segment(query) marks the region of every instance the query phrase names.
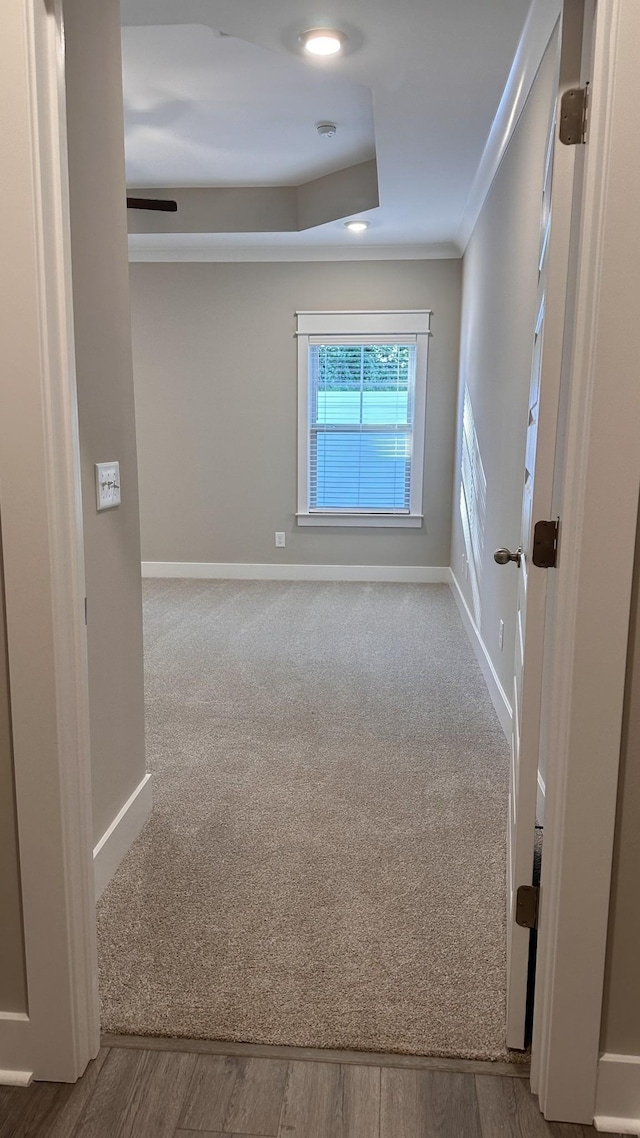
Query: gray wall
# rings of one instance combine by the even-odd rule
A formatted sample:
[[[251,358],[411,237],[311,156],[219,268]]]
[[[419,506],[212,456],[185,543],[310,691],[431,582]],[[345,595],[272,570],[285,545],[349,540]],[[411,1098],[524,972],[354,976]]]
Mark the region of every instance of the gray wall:
[[[90,716],[95,839],[100,838],[144,775],[143,691],[140,558],[136,446],[130,332],[122,111],[119,4],[102,0],[65,0],[68,128],[74,315],[82,470],[88,622]],[[107,460],[120,460],[122,504],[118,509],[96,513],[94,463]]]
[[[460,393],[453,507],[452,568],[471,611],[475,610],[470,578],[464,579],[462,556],[466,549],[460,511],[460,478],[462,395],[466,384],[473,408],[478,444],[486,479],[486,511],[483,550],[478,576],[479,629],[505,693],[511,698],[514,652],[517,574],[495,564],[492,553],[498,546],[518,547],[520,535],[523,471],[535,315],[543,169],[555,70],[555,51],[548,50],[518,125],[487,198],[464,257],[460,368]],[[503,652],[498,649],[499,619],[505,620]]]
[[[153,561],[425,565],[449,565],[452,468],[459,324],[460,264],[459,260],[398,262],[165,264],[139,263],[131,265],[133,334],[143,559]],[[297,398],[295,310],[415,308],[433,308],[428,381],[424,529],[297,529],[294,518],[296,507]],[[274,531],[286,532],[286,549],[275,550]]]
[[[640,647],[640,525],[637,536],[623,733],[611,898],[605,998],[602,1031],[602,1050],[610,1053],[640,1055],[640,824]]]
[[[14,778],[5,614],[4,584],[1,531],[0,534],[0,1009],[5,1012],[24,1012],[26,1008],[26,987],[16,820]]]

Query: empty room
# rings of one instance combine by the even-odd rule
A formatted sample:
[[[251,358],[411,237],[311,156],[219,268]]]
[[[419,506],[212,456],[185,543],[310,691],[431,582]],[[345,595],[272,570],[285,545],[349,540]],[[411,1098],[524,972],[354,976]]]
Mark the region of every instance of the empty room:
[[[550,35],[521,118],[476,221],[464,268],[455,240],[528,13],[524,2],[491,23],[479,51],[480,15],[458,36],[452,12],[420,16],[421,44],[416,54],[385,12],[370,15],[360,32],[340,32],[336,57],[313,54],[314,42],[271,17],[248,41],[227,26],[145,17],[145,5],[125,5],[122,41],[135,407],[144,609],[147,767],[137,805],[154,800],[152,815],[101,897],[98,924],[104,1028],[112,1032],[516,1061],[520,1051],[507,1049],[505,895],[509,750],[505,730],[514,663],[516,571],[493,563],[493,547],[518,540],[545,171],[557,60],[557,34]],[[430,111],[438,84],[459,86],[461,75],[474,91],[475,111],[461,92],[451,117]],[[474,631],[484,626],[495,707],[463,622]],[[438,35],[448,47],[438,78],[424,63],[424,42],[436,57]],[[399,97],[388,92],[403,55],[406,78]],[[509,329],[494,353],[498,319]],[[459,138],[442,152],[441,132]],[[518,259],[507,256],[517,227]]]

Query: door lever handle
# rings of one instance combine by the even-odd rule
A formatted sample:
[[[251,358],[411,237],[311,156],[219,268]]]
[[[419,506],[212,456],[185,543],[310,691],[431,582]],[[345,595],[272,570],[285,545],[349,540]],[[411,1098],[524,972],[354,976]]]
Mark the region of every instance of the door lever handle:
[[[503,566],[514,561],[519,568],[522,558],[522,548],[520,547],[514,552],[512,552],[508,549],[503,547],[496,550],[494,554],[494,559],[496,563]]]

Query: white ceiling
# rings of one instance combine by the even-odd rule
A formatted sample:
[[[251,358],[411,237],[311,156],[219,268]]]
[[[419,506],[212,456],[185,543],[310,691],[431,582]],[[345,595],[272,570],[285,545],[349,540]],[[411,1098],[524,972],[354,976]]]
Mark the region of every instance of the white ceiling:
[[[208,27],[188,25],[123,28],[123,67],[127,177],[129,186],[248,186],[295,185],[375,157],[375,147],[371,90],[340,76],[308,68],[302,59],[289,53],[270,51],[234,37],[218,35]],[[334,138],[320,137],[315,126],[322,120],[340,124]]]
[[[316,0],[122,0],[127,171],[130,185],[163,187],[295,184],[371,157],[374,130],[381,205],[367,214],[372,226],[358,241],[367,246],[428,246],[454,251],[459,225],[516,50],[529,5],[528,0]],[[352,247],[355,239],[338,220],[301,233],[279,234],[140,234],[131,237],[133,246],[193,245],[215,247]],[[319,61],[301,57],[296,36],[312,26],[335,26],[348,33],[348,49],[342,57]],[[334,140],[318,139],[314,123],[327,117],[340,124]]]

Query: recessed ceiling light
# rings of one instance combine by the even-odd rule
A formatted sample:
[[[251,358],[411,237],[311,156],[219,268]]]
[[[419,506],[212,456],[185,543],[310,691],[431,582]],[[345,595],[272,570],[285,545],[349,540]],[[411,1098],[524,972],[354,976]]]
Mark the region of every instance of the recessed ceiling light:
[[[340,52],[346,39],[345,34],[333,29],[312,29],[303,33],[299,38],[305,50],[309,53],[318,56],[331,56]]]
[[[369,228],[369,223],[368,221],[357,219],[359,220],[354,220],[345,222],[345,228],[354,233],[360,233]]]

